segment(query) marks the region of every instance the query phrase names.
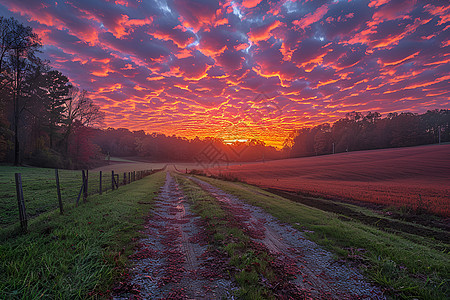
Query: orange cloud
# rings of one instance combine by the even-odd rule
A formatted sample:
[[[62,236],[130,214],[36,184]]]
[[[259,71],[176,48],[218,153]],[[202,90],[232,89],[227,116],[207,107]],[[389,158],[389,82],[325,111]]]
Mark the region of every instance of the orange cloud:
[[[115,0],[115,4],[117,5],[121,5],[127,7],[128,7],[128,1],[124,0]]]
[[[122,89],[122,84],[118,83],[115,84],[108,87],[102,87],[98,89],[98,93],[111,92],[116,91]]]
[[[243,0],[242,5],[243,7],[250,8],[256,7],[262,0]]]
[[[418,18],[418,19],[415,20],[413,24],[410,24],[406,26],[405,30],[401,33],[397,35],[390,35],[386,38],[382,39],[375,44],[373,48],[392,46],[390,45],[395,45],[401,40],[412,33],[415,32],[418,27],[427,23],[432,19],[422,20]]]
[[[153,23],[153,19],[154,18],[150,17],[143,19],[130,19],[128,15],[122,14],[120,19],[118,20],[116,25],[113,29],[114,31],[113,33],[115,37],[120,39],[121,38],[133,32],[134,31],[134,27],[139,27]]]
[[[328,11],[328,6],[325,4],[318,8],[315,12],[307,14],[303,19],[293,21],[292,23],[302,29],[304,29],[314,23],[320,20]]]
[[[283,23],[279,22],[281,21],[276,20],[270,24],[260,27],[252,29],[249,34],[249,38],[252,42],[256,43],[256,42],[268,39],[270,35],[270,32],[276,28],[280,27]]]
[[[91,74],[98,77],[106,77],[110,74],[108,73],[113,73],[115,72],[107,67],[103,67],[102,69],[101,67],[101,70],[92,71]]]
[[[391,0],[371,0],[368,6],[371,7],[378,7],[385,4],[389,2]]]
[[[147,89],[138,85],[134,86],[134,89],[138,91],[140,91],[147,90]]]
[[[425,10],[431,14],[432,15],[441,17],[440,18],[440,20],[438,24],[439,25],[446,24],[444,23],[450,22],[450,5],[446,6],[436,6],[429,4],[428,4],[424,6]]]
[[[450,80],[450,75],[446,75],[448,76],[445,76],[438,78],[433,81],[417,84],[415,84],[405,87],[405,89],[413,89],[420,88],[428,86],[445,81]]]
[[[175,39],[172,34],[162,32],[160,31],[156,31],[152,33],[152,36],[158,39],[166,41],[171,41],[175,44],[180,48],[182,49],[193,42],[195,41],[194,37],[191,37],[185,40]]]
[[[386,63],[381,61],[380,59],[378,62],[380,64],[384,66],[382,67],[391,66],[395,66],[413,58],[419,54],[421,52],[419,51],[416,52],[402,59],[396,61],[390,62],[386,62]]]
[[[222,25],[228,24],[228,19],[224,18],[219,20],[218,20],[215,22],[214,27],[216,27]]]

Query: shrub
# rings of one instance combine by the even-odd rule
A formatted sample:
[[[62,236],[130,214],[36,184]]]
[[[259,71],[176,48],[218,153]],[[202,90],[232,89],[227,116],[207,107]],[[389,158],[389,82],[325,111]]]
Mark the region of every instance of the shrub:
[[[58,168],[64,168],[63,158],[61,156],[58,152],[48,149],[45,149],[41,150],[35,150],[31,155],[29,162],[29,164],[37,167]]]

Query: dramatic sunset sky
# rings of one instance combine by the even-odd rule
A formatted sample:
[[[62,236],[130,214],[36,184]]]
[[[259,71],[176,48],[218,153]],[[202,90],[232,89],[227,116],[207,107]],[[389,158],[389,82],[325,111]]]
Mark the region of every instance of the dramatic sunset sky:
[[[50,60],[52,65],[70,78],[73,83],[87,90],[106,114],[105,125],[188,137],[259,138],[272,145],[280,145],[292,129],[337,119],[352,111],[377,111],[381,113],[408,111],[422,113],[428,109],[449,108],[450,82],[450,7],[447,1],[395,1],[383,0],[361,1],[295,1],[247,0],[241,1],[187,0],[49,0],[45,1],[23,0],[0,0],[0,15],[12,16],[35,29],[44,42],[43,57]]]

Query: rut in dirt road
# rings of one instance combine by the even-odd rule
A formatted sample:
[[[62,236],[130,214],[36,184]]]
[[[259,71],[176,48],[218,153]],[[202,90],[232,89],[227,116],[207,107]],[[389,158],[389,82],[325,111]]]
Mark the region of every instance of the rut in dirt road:
[[[231,299],[235,288],[230,279],[220,272],[214,255],[209,252],[205,237],[205,232],[199,217],[192,214],[187,199],[175,180],[167,171],[165,183],[157,197],[153,211],[145,227],[145,237],[139,243],[138,251],[130,257],[134,267],[130,272],[131,277],[126,291],[121,293],[114,299],[126,299],[130,298],[149,299]]]
[[[247,234],[256,242],[260,243],[282,263],[288,263],[296,266],[295,277],[292,281],[298,288],[306,292],[307,298],[316,299],[385,299],[381,290],[367,282],[357,269],[347,266],[334,260],[331,253],[322,249],[315,243],[305,238],[303,234],[291,226],[281,222],[260,208],[250,205],[212,185],[197,178],[189,177],[197,184],[216,199],[239,220]]]

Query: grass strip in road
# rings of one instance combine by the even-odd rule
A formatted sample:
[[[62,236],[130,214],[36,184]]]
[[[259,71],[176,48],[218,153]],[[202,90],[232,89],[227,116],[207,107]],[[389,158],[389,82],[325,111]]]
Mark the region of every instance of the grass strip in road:
[[[275,264],[276,258],[272,255],[261,245],[253,242],[244,232],[240,226],[239,222],[234,217],[232,213],[225,208],[215,199],[193,182],[184,176],[176,175],[176,178],[189,200],[193,202],[193,209],[205,222],[209,238],[210,247],[220,252],[229,259],[231,277],[235,279],[240,288],[237,295],[238,299],[278,299],[284,296],[287,299],[293,299],[301,296],[297,290],[290,290],[290,286],[289,279],[291,275],[285,272],[286,266],[282,264],[277,266]]]
[[[367,275],[386,289],[392,297],[400,299],[410,299],[414,298],[427,299],[450,299],[450,268],[449,245],[429,238],[416,236],[412,239],[383,231],[376,228],[351,220],[340,219],[337,214],[327,212],[291,201],[258,188],[247,184],[224,181],[201,176],[201,179],[249,203],[260,207],[277,218],[304,232],[312,240],[324,246],[341,257],[357,262]],[[441,244],[432,247],[426,244]]]
[[[134,245],[131,241],[138,238],[146,216],[151,208],[152,200],[163,183],[165,178],[164,172],[159,172],[143,179],[122,187],[115,191],[89,197],[88,202],[61,215],[56,211],[42,215],[29,222],[29,233],[12,237],[8,233],[0,232],[3,238],[0,242],[0,299],[39,299],[43,298],[60,299],[79,299],[109,297],[109,290],[125,269],[128,257],[132,252]]]

